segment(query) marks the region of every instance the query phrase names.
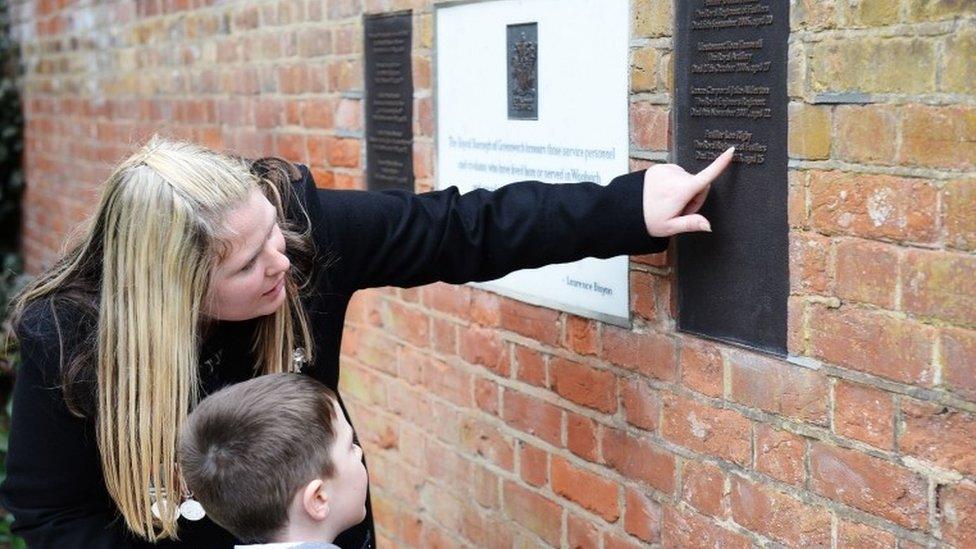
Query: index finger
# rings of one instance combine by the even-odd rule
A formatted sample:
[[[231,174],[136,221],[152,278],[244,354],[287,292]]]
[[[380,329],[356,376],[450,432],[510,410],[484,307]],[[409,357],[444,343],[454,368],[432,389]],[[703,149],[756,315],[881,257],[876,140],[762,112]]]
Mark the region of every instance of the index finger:
[[[735,148],[730,147],[705,168],[696,174],[696,179],[704,186],[709,184],[728,167],[733,157]]]

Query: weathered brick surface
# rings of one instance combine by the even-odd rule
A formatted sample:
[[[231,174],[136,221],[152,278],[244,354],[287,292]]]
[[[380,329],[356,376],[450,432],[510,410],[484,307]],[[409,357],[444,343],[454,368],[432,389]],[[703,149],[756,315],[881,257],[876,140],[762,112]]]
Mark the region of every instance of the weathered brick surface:
[[[812,445],[810,456],[810,485],[815,492],[870,513],[875,514],[908,528],[918,528],[926,523],[927,500],[926,493],[927,484],[922,476],[903,467],[851,450],[830,446],[819,442]]]
[[[733,477],[731,491],[731,513],[734,521],[752,531],[758,532],[789,545],[798,547],[829,546],[831,535],[831,517],[827,509],[806,505],[786,495],[740,477]]]
[[[380,547],[739,547],[775,545],[839,547],[976,546],[976,428],[976,260],[976,63],[976,3],[965,0],[798,0],[791,2],[788,62],[788,188],[790,293],[787,361],[676,331],[674,252],[634,257],[630,274],[633,330],[525,304],[471,287],[434,284],[417,289],[360,291],[350,305],[342,349],[342,389],[369,458]],[[436,114],[435,3],[431,0],[279,0],[203,2],[153,0],[131,3],[23,0],[9,3],[13,35],[21,45],[27,166],[23,249],[29,271],[36,272],[55,261],[64,236],[88,213],[111,166],[154,131],[253,157],[275,154],[309,165],[319,188],[364,188],[363,14],[413,9],[414,161],[418,192],[436,187]],[[674,1],[632,0],[629,24],[629,166],[636,170],[662,160],[673,145]]]

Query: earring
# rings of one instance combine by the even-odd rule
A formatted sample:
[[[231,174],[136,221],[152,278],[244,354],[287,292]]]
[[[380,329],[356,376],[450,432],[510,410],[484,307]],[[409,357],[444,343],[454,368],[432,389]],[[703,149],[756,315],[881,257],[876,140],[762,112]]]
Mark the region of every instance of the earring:
[[[197,500],[193,499],[193,495],[186,484],[181,474],[180,477],[180,483],[183,496],[183,500],[179,507],[179,514],[188,520],[193,521],[198,521],[205,517],[206,513],[203,507]]]

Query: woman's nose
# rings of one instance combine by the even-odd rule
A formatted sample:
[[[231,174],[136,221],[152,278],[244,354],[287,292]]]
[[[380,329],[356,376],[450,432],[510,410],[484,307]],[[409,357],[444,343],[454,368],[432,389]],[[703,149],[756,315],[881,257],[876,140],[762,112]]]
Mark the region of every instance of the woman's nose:
[[[269,277],[276,276],[281,273],[288,270],[290,267],[290,261],[286,255],[275,248],[272,252],[274,260],[269,264],[266,273]]]

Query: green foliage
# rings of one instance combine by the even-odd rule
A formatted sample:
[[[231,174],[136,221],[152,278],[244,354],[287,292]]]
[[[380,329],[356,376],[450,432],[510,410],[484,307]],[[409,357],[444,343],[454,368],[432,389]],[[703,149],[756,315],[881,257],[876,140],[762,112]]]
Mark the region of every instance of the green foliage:
[[[18,352],[15,342],[8,337],[9,326],[6,320],[8,304],[18,282],[21,264],[18,252],[21,220],[20,206],[24,183],[22,167],[23,137],[23,120],[17,81],[19,65],[17,44],[10,35],[7,0],[0,0],[0,482],[6,477],[4,461],[7,452],[11,405],[10,394]],[[12,516],[0,508],[0,547],[26,548],[25,542],[11,533]]]

